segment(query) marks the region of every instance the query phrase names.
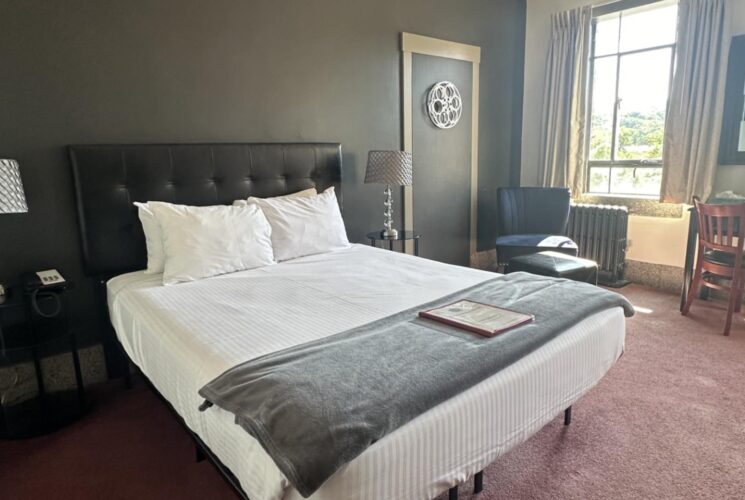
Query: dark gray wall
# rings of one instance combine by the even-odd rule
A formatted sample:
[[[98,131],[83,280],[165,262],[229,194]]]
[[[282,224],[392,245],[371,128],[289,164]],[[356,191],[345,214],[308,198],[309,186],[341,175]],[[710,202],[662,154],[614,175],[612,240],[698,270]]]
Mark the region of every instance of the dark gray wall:
[[[380,187],[362,185],[367,150],[400,148],[400,31],[407,31],[482,46],[480,125],[479,249],[492,247],[494,188],[510,183],[510,172],[518,168],[519,120],[521,106],[525,12],[524,0],[363,0],[288,0],[278,1],[216,0],[63,0],[0,0],[0,65],[0,156],[19,159],[31,213],[23,215],[0,215],[0,279],[14,279],[22,271],[56,266],[78,284],[72,296],[79,322],[88,325],[94,302],[91,284],[83,278],[71,179],[64,146],[75,143],[110,143],[268,141],[338,141],[343,143],[345,218],[351,240],[362,241],[367,230],[381,226],[382,198]],[[430,234],[424,238],[447,238],[442,234]]]

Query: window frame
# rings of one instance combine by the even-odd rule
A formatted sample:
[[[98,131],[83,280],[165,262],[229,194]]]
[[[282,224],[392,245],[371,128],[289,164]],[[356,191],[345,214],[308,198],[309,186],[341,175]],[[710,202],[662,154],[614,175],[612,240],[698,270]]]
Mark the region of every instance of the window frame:
[[[594,10],[592,24],[588,84],[588,115],[586,137],[587,171],[586,182],[586,192],[591,195],[602,196],[616,196],[646,198],[658,198],[659,194],[646,194],[621,192],[612,190],[613,168],[656,169],[664,168],[662,159],[616,160],[616,149],[618,137],[618,118],[620,102],[619,95],[619,89],[621,62],[624,56],[671,48],[671,60],[668,81],[668,98],[665,106],[667,115],[672,87],[675,66],[677,47],[677,39],[672,43],[625,51],[620,51],[620,41],[623,24],[623,12],[642,6],[665,2],[667,0],[622,0]],[[615,94],[612,123],[610,160],[590,160],[590,149],[592,138],[592,127],[595,60],[616,57]],[[615,13],[619,14],[618,48],[616,52],[595,56],[597,25],[598,18]],[[591,191],[592,168],[608,168],[607,192],[602,192]]]

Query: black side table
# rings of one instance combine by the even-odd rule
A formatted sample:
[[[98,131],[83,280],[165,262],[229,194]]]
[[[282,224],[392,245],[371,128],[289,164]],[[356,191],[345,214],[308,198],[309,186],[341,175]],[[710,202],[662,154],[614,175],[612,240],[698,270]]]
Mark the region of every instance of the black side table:
[[[371,246],[377,246],[377,241],[384,241],[383,246],[385,246],[385,242],[388,242],[389,250],[394,250],[394,242],[397,241],[414,240],[414,256],[419,256],[419,240],[421,236],[420,234],[412,231],[405,231],[399,230],[397,236],[392,238],[390,237],[384,237],[381,235],[381,231],[368,232],[367,237],[370,241]]]
[[[0,387],[0,438],[24,438],[42,434],[56,429],[82,415],[85,408],[85,395],[75,333],[69,329],[68,309],[65,290],[59,290],[55,292],[62,305],[60,312],[53,318],[41,318],[33,309],[31,299],[20,286],[10,290],[6,303],[0,304],[0,368],[15,371],[10,387]],[[74,410],[70,409],[68,392],[51,393],[46,390],[41,361],[46,357],[65,353],[70,352],[74,371],[76,404]],[[8,396],[9,391],[20,382],[19,367],[32,364],[36,383],[36,394]],[[40,310],[47,311],[56,306],[54,298],[40,294],[37,301]]]

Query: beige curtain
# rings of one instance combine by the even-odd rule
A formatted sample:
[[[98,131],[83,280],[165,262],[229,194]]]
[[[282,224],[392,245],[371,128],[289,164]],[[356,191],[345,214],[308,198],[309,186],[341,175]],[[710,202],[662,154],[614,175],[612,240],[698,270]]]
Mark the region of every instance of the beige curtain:
[[[570,187],[574,196],[585,191],[587,171],[586,162],[586,133],[587,89],[592,22],[592,10],[590,5],[553,15],[551,21],[551,42],[548,56],[545,86],[541,140],[541,163],[539,167],[539,181],[543,187]]]
[[[706,199],[711,193],[717,168],[727,62],[726,0],[680,0],[679,6],[676,63],[666,121],[663,154],[663,169],[661,201],[675,203],[691,203],[694,195]]]

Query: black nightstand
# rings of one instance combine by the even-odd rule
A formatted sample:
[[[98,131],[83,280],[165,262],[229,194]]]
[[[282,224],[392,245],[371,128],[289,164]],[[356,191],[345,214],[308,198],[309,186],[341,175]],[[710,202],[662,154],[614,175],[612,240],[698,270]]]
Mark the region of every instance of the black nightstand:
[[[395,241],[414,240],[414,256],[419,256],[419,240],[421,236],[420,234],[412,231],[405,231],[399,230],[397,237],[393,238],[382,236],[380,231],[371,232],[367,234],[367,238],[370,239],[371,246],[377,246],[377,241],[383,241],[385,247],[385,242],[388,242],[389,250],[393,250]]]
[[[5,302],[0,305],[0,438],[25,438],[50,432],[74,420],[84,413],[85,405],[85,396],[75,334],[69,329],[68,308],[65,290],[55,292],[61,303],[60,313],[53,318],[42,318],[32,307],[31,297],[24,293],[23,287],[12,287]],[[43,361],[55,356],[53,363],[58,362],[65,353],[69,353],[72,361],[72,372],[68,372],[74,377],[74,390],[49,390],[44,377]],[[55,298],[39,293],[38,300],[39,308],[43,311],[52,310],[56,304]],[[53,385],[61,385],[57,379]]]

